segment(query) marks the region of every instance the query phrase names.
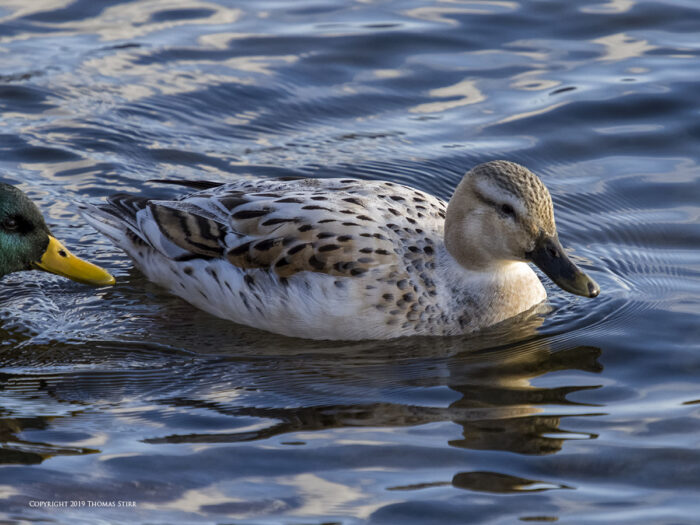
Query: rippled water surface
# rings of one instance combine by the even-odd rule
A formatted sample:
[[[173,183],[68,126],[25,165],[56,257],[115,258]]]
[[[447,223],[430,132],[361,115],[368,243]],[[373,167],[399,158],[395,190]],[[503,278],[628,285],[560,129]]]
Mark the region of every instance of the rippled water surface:
[[[697,524],[700,481],[700,166],[700,5],[693,0],[525,1],[180,1],[6,0],[0,3],[0,181],[18,184],[42,207],[55,234],[78,252],[115,272],[118,285],[97,291],[46,274],[13,274],[0,282],[0,521],[12,523],[364,523],[512,523],[516,522]],[[229,180],[242,175],[351,176],[399,181],[447,198],[463,173],[477,163],[496,158],[519,161],[538,173],[552,192],[562,241],[604,290],[595,301],[567,295],[547,282],[550,307],[537,318],[470,337],[331,344],[283,338],[215,319],[148,283],[126,257],[79,219],[74,201],[97,201],[118,190],[147,195],[178,194],[145,182],[153,178]],[[40,508],[41,501],[83,501],[83,508]],[[88,507],[89,502],[135,502],[136,507]]]

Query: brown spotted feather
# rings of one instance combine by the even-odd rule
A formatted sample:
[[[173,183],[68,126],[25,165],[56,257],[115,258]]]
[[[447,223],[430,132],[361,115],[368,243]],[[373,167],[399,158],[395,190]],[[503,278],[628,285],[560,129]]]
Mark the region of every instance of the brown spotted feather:
[[[224,247],[226,259],[235,266],[246,269],[264,269],[285,278],[305,270],[335,276],[357,276],[376,268],[400,264],[405,252],[412,268],[420,272],[424,265],[418,256],[431,256],[433,237],[440,234],[440,220],[445,204],[431,196],[407,188],[347,179],[327,181],[325,188],[318,188],[320,181],[313,179],[297,181],[256,181],[252,192],[246,192],[249,182],[224,186],[192,195],[178,202],[193,205],[189,213],[168,208],[168,202],[151,206],[159,226],[165,235],[183,249],[207,256],[220,255],[221,244],[227,232],[235,233]],[[436,226],[423,237],[415,237],[418,214],[433,217]],[[371,206],[367,203],[368,185],[379,186],[381,200],[386,206]],[[197,202],[208,202],[207,208],[199,208],[208,216],[216,215],[216,220],[204,219],[194,213]],[[417,243],[403,243],[409,237],[417,239]],[[421,203],[418,210],[414,199]]]

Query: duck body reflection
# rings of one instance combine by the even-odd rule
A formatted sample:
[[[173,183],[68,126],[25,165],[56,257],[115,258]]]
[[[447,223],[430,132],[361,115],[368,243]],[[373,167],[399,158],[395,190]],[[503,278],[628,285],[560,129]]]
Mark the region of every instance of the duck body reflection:
[[[110,436],[102,447],[123,433],[122,425],[152,426],[152,430],[139,438],[138,453],[104,459],[103,466],[110,472],[146,485],[175,468],[181,472],[180,488],[171,493],[169,505],[179,505],[189,490],[206,490],[191,477],[197,464],[205,464],[214,483],[240,488],[241,476],[254,472],[247,467],[231,469],[231,457],[247,463],[239,454],[250,454],[262,462],[254,471],[261,487],[277,485],[281,474],[306,479],[316,464],[309,454],[320,453],[327,461],[337,446],[355,448],[360,467],[380,472],[387,468],[397,472],[433,462],[434,449],[421,450],[420,437],[414,442],[389,442],[376,448],[370,438],[400,428],[414,428],[418,435],[431,427],[449,425],[461,430],[443,444],[448,449],[536,455],[556,454],[569,437],[562,423],[581,414],[567,414],[568,407],[586,407],[586,414],[594,416],[597,410],[568,397],[597,385],[533,387],[532,379],[563,370],[594,374],[601,371],[598,348],[577,347],[553,351],[545,340],[533,338],[542,318],[530,317],[528,322],[516,321],[510,332],[500,329],[477,338],[414,338],[391,341],[379,348],[368,343],[346,343],[331,349],[323,344],[283,338],[273,340],[262,354],[258,345],[245,346],[245,337],[239,339],[236,355],[171,355],[167,366],[148,366],[159,352],[141,354],[139,365],[130,370],[110,370],[112,362],[133,348],[94,348],[104,356],[104,372],[74,373],[69,377],[40,377],[19,373],[4,375],[5,392],[14,400],[15,408],[4,415],[5,464],[31,464],[68,454],[101,454],[101,446],[77,447],[74,442],[97,443],[96,438],[78,440],[66,429],[56,443],[43,443],[44,455],[31,451],[26,436],[45,426],[68,429],[79,419],[97,411],[117,410],[100,432]],[[441,471],[453,469],[447,480],[407,479],[400,483],[386,481],[387,494],[449,486],[487,493],[535,492],[566,487],[554,481],[525,476],[497,460],[485,470],[465,470],[465,457],[437,454]],[[52,408],[46,415],[27,421],[21,417],[38,402]],[[162,447],[197,447],[185,457],[157,450]],[[197,418],[196,428],[180,423],[179,413]],[[129,399],[148,399],[147,405],[141,401],[129,409]],[[282,457],[292,458],[286,467],[277,463]],[[187,363],[186,373],[172,373]],[[75,487],[66,487],[63,496],[68,497]],[[331,462],[344,462],[345,452]],[[149,495],[139,494],[140,502],[147,501]],[[33,490],[43,491],[41,482]]]

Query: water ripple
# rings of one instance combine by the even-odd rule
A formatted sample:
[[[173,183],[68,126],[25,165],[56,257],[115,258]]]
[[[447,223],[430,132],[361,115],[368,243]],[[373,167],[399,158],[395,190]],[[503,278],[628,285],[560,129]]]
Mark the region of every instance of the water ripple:
[[[12,484],[0,486],[0,518],[77,523],[321,522],[426,523],[541,521],[641,523],[696,522],[697,440],[698,299],[700,295],[699,170],[695,151],[699,130],[697,4],[691,0],[544,2],[261,2],[51,0],[5,4],[0,10],[0,181],[18,184],[42,207],[52,231],[74,251],[112,270],[119,286],[94,291],[49,275],[29,273],[4,277],[0,286],[0,460]],[[494,157],[522,162],[539,174],[552,193],[560,238],[576,262],[601,284],[601,295],[593,300],[568,295],[542,276],[550,300],[535,311],[474,336],[335,343],[284,338],[213,318],[149,283],[117,249],[78,219],[73,200],[98,200],[117,191],[173,197],[179,190],[146,184],[153,178],[230,180],[242,176],[360,177],[405,183],[447,199],[465,171]],[[44,509],[29,507],[29,500],[114,500],[136,500],[137,509]]]

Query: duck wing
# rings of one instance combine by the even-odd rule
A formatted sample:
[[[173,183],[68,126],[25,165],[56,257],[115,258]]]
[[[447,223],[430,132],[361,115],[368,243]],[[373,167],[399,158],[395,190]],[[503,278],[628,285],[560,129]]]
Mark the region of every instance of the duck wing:
[[[112,225],[121,235],[95,225],[124,248],[118,237],[123,237],[131,243],[144,243],[175,262],[197,259],[225,259],[232,265],[241,269],[264,269],[283,279],[304,271],[340,276],[359,276],[377,267],[400,266],[402,258],[429,255],[436,238],[442,234],[445,203],[425,193],[392,183],[351,179],[242,179],[233,183],[187,182],[183,185],[202,190],[175,200],[153,200],[122,194],[111,196],[108,203],[97,208],[102,221]]]

